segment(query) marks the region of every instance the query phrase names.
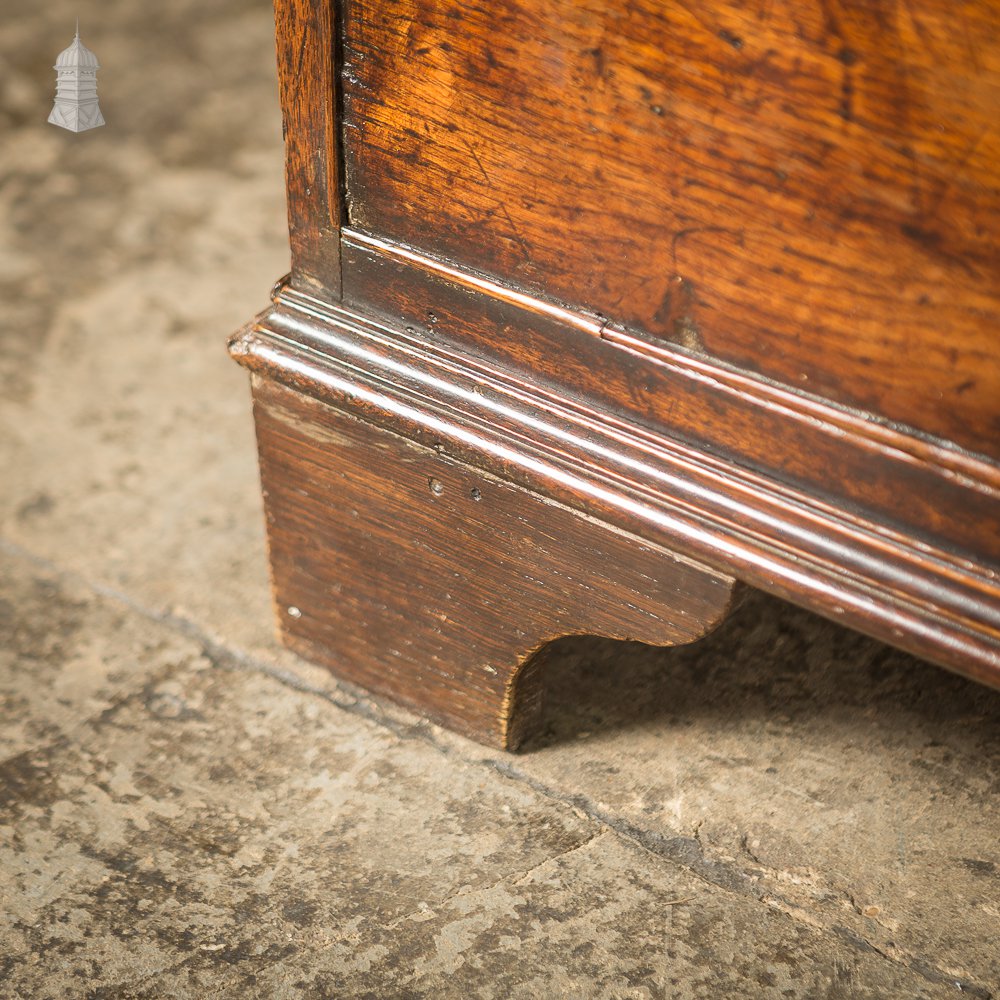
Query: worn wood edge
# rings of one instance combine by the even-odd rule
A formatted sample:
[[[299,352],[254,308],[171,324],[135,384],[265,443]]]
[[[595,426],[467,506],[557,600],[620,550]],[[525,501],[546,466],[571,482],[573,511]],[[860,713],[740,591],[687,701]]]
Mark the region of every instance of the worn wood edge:
[[[298,287],[339,300],[341,290],[340,228],[343,214],[340,178],[341,171],[337,119],[339,91],[332,54],[337,48],[336,0],[274,0],[277,66],[283,137],[285,144],[285,182],[292,266],[291,281]]]
[[[544,643],[524,657],[516,670],[507,678],[500,712],[501,738],[501,748],[510,751],[515,751],[540,730],[544,711],[544,689],[542,681],[542,668],[546,649],[549,643]]]
[[[719,390],[740,396],[760,406],[777,407],[791,419],[809,424],[820,432],[852,437],[863,448],[875,443],[881,451],[888,449],[904,459],[920,462],[949,473],[962,475],[969,485],[1000,497],[1000,467],[973,453],[919,431],[783,385],[759,375],[747,373],[714,358],[698,356],[659,339],[621,327],[606,317],[570,308],[506,286],[490,278],[464,270],[346,225],[341,232],[344,245],[362,248],[386,260],[402,262],[426,274],[435,276],[527,313],[544,316],[658,364],[668,365],[691,380],[710,383]]]
[[[707,624],[700,634],[685,640],[653,643],[627,635],[598,631],[562,630],[543,639],[519,657],[517,665],[505,675],[503,694],[490,729],[476,728],[460,717],[445,714],[421,700],[419,687],[406,696],[386,692],[359,679],[341,662],[334,661],[325,649],[310,640],[291,631],[284,625],[281,605],[272,579],[271,599],[277,639],[288,649],[312,663],[326,664],[341,682],[359,691],[371,692],[450,730],[484,745],[508,752],[517,752],[529,741],[540,733],[544,725],[546,708],[544,672],[556,640],[570,636],[594,636],[670,648],[693,644],[715,631],[742,601],[746,590],[740,582],[733,580],[728,605],[720,607],[717,618]],[[706,572],[717,578],[724,578],[721,573],[705,568]],[[678,555],[670,551],[669,558]]]
[[[552,640],[543,643],[524,657],[513,672],[506,677],[503,700],[490,728],[476,728],[460,717],[446,715],[420,699],[420,689],[416,689],[407,697],[387,693],[360,680],[353,679],[342,663],[335,663],[323,648],[303,637],[294,634],[281,626],[279,610],[275,601],[278,640],[288,649],[310,662],[327,666],[339,681],[353,689],[383,698],[404,709],[416,713],[428,721],[481,744],[498,750],[515,753],[540,732],[544,721],[544,707],[542,672],[547,650]]]
[[[719,628],[731,612],[742,603],[747,590],[742,583],[706,566],[688,563],[695,569],[720,579],[728,579],[730,584],[729,597],[725,605],[718,608],[716,616],[711,620],[702,619],[702,628],[699,633],[684,640],[673,639],[669,642],[651,643],[632,635],[612,634],[607,629],[598,633],[582,631],[566,631],[546,637],[532,649],[522,656],[516,668],[506,679],[504,695],[498,720],[503,734],[497,745],[501,750],[516,751],[539,731],[544,717],[544,693],[543,674],[554,640],[572,635],[598,635],[602,637],[651,645],[675,647],[692,644],[706,637]],[[663,556],[679,562],[687,562],[683,555],[672,550],[664,550]],[[660,547],[646,539],[635,539],[649,546]],[[601,524],[604,530],[616,530],[611,526]]]
[[[589,635],[598,634],[602,637],[651,645],[675,647],[693,644],[708,636],[721,626],[731,612],[743,602],[747,589],[742,583],[706,566],[688,563],[695,569],[717,578],[729,580],[730,586],[728,600],[725,605],[720,605],[714,618],[710,620],[701,619],[702,630],[685,640],[672,639],[669,643],[652,643],[632,635],[612,634],[606,630],[599,633],[575,631],[569,631],[547,637],[524,655],[517,667],[507,678],[500,717],[503,736],[498,745],[501,750],[516,751],[539,731],[544,718],[544,671],[555,640],[571,635]],[[683,563],[688,562],[680,552],[664,550],[664,557]],[[661,547],[645,539],[637,539],[648,546]],[[601,524],[604,530],[617,530],[612,526]]]
[[[439,443],[464,460],[707,565],[985,683],[1000,687],[1000,586],[997,568],[976,565],[952,552],[881,530],[878,523],[840,512],[739,467],[700,470],[663,439],[653,461],[645,441],[623,439],[620,428],[613,429],[617,459],[603,452],[599,468],[581,445],[571,400],[557,416],[549,400],[498,401],[490,397],[504,375],[494,371],[488,393],[480,370],[462,372],[396,332],[384,330],[362,318],[284,290],[274,306],[233,338],[232,355],[250,370],[420,441]]]

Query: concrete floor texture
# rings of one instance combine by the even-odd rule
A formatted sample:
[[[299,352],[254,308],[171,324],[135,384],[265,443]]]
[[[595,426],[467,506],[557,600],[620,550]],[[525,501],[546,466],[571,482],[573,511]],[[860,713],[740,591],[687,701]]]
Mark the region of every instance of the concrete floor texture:
[[[549,662],[547,731],[516,757],[484,749],[354,689],[281,649],[274,639],[247,377],[225,354],[225,337],[259,309],[288,262],[271,12],[265,1],[52,3],[6,0],[0,31],[0,923],[0,998],[433,998],[1000,997],[1000,695],[757,593],[713,635],[692,647],[662,650],[583,637],[560,640]],[[56,53],[70,42],[78,13],[84,42],[97,52],[104,128],[76,135],[48,125]]]

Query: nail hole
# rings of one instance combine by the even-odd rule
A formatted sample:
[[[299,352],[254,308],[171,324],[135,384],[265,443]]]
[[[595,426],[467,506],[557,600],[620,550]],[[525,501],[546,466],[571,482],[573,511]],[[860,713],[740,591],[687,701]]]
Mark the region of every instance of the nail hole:
[[[480,501],[482,498],[482,494],[480,488],[473,487],[471,490],[471,498],[475,501]]]
[[[434,495],[441,495],[444,491],[444,486],[439,480],[432,478],[429,481],[429,488]]]

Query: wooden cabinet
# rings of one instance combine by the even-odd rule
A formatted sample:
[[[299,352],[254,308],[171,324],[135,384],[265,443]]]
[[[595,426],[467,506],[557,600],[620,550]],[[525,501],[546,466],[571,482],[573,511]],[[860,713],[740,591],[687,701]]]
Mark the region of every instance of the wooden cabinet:
[[[342,0],[276,0],[278,54],[285,129],[292,273],[274,289],[273,305],[233,339],[233,354],[252,371],[278,620],[287,643],[343,674],[485,741],[513,747],[537,721],[544,642],[567,632],[595,632],[661,643],[689,642],[719,622],[742,583],[765,589],[990,684],[1000,683],[1000,85],[1000,8],[988,3],[772,0],[765,4],[597,0]]]

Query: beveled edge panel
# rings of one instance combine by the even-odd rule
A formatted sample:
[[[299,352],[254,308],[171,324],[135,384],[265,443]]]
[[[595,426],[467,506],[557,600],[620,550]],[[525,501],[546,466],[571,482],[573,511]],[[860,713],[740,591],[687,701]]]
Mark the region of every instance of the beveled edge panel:
[[[794,488],[779,477],[720,458],[667,433],[632,426],[617,413],[531,383],[530,372],[468,356],[462,346],[435,341],[312,298],[287,286],[278,286],[274,305],[232,339],[231,352],[247,369],[440,450],[456,458],[724,572],[988,684],[1000,686],[1000,577],[997,567],[937,542],[884,526],[877,511],[840,510],[832,498]],[[897,489],[913,489],[910,476],[939,477],[938,494],[949,498],[944,515],[962,513],[969,505],[986,510],[997,524],[997,493],[990,484],[887,448],[878,465],[878,477]],[[727,390],[701,378],[695,388],[707,415],[716,404],[730,405]],[[867,440],[835,429],[840,448],[863,464],[868,459]],[[627,359],[633,356],[587,334],[583,338]],[[740,404],[767,413],[767,406],[744,395]],[[803,417],[817,438],[824,432],[815,416]]]

